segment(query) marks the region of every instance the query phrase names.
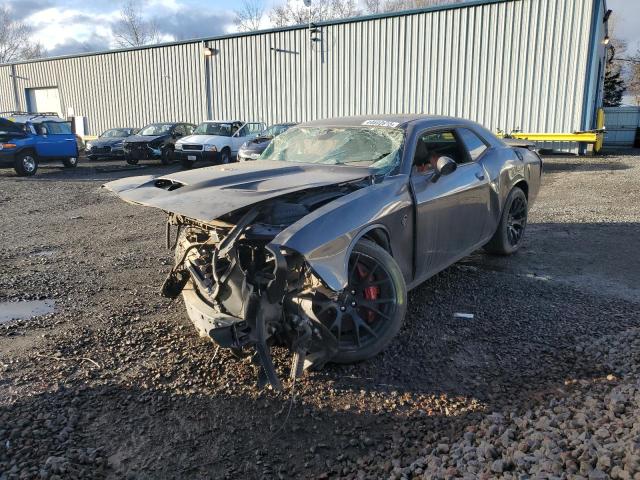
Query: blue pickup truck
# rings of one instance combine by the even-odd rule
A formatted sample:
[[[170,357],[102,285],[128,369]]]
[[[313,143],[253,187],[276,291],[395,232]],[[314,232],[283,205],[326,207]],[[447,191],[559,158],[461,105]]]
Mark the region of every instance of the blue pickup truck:
[[[30,176],[35,174],[41,161],[52,160],[62,161],[63,165],[70,168],[77,166],[79,154],[76,136],[71,131],[70,123],[62,119],[56,113],[0,112],[0,167],[13,167],[19,176]]]

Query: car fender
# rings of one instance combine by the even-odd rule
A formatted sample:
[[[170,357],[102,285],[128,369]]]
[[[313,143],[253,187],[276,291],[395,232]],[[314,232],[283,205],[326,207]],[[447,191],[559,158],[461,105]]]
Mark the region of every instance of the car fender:
[[[351,252],[358,241],[374,229],[381,229],[388,236],[390,249],[404,276],[406,281],[411,281],[413,253],[411,248],[407,249],[405,245],[413,245],[413,201],[410,194],[408,175],[397,175],[386,178],[383,182],[369,185],[337,199],[307,215],[284,230],[271,242],[272,248],[285,247],[301,254],[318,277],[332,290],[339,291],[346,287],[348,280],[348,263]]]

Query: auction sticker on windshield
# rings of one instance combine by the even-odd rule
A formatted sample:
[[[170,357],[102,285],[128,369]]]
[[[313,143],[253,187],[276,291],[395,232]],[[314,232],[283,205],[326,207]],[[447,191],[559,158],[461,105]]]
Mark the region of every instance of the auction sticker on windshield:
[[[396,127],[400,124],[397,122],[395,122],[383,120],[367,120],[362,123],[362,125],[371,126],[392,127]]]

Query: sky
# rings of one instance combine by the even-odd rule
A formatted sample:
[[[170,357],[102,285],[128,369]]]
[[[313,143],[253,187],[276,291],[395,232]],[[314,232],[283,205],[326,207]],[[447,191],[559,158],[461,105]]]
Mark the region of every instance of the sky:
[[[34,38],[42,43],[49,56],[61,55],[102,50],[115,47],[111,27],[118,20],[121,3],[117,0],[8,0],[9,7],[15,17],[24,21],[34,28]],[[238,0],[140,0],[144,6],[143,14],[156,20],[164,41],[182,40],[192,38],[214,36],[235,31],[233,6],[239,4]],[[640,29],[637,22],[640,17],[640,0],[607,0],[607,6],[612,9],[616,35],[627,41],[629,54],[640,50]],[[271,3],[278,0],[267,0]]]

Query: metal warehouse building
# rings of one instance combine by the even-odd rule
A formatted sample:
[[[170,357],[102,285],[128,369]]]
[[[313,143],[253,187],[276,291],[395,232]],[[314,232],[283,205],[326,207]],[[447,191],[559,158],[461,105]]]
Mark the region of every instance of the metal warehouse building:
[[[596,108],[601,104],[606,45],[606,0],[482,0],[415,10],[264,31],[231,35],[137,48],[0,65],[0,110],[58,111],[64,116],[73,115],[86,116],[90,135],[115,126],[142,126],[150,122],[178,120],[197,123],[206,118],[260,120],[265,122],[298,121],[342,115],[417,112],[467,117],[494,129],[565,133],[594,128]]]

